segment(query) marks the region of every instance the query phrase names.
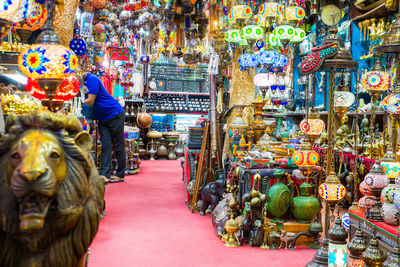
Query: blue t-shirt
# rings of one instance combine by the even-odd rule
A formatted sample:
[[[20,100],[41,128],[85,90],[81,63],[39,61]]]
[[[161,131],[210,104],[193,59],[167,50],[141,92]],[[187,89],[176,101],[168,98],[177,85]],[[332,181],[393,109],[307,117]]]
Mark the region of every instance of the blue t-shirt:
[[[86,78],[85,85],[88,89],[89,94],[97,95],[93,105],[94,109],[94,113],[95,119],[101,121],[105,121],[121,113],[123,109],[116,99],[111,96],[104,87],[102,83],[99,78],[92,74],[88,73]]]

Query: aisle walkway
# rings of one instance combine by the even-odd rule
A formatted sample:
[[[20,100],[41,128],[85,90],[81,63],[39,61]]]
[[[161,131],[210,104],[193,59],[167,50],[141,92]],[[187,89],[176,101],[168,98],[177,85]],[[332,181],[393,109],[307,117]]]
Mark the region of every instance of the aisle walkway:
[[[303,266],[311,259],[315,251],[300,248],[295,251],[281,250],[264,250],[248,247],[226,248],[214,233],[210,217],[201,217],[198,213],[192,214],[187,208],[185,202],[185,194],[182,182],[182,170],[179,161],[144,161],[141,166],[141,171],[139,175],[127,177],[125,183],[109,184],[106,190],[106,209],[107,215],[101,222],[99,231],[90,249],[89,267],[113,267],[160,266],[184,267],[199,266],[261,266],[278,267]]]

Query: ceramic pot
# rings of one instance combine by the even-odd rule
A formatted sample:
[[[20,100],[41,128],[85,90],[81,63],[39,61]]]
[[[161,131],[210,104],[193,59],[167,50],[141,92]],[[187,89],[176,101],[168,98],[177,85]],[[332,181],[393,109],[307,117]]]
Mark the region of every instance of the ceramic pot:
[[[384,203],[381,208],[383,220],[388,224],[398,226],[400,223],[400,210],[399,212],[394,204],[386,203]]]
[[[393,185],[391,184],[384,188],[381,193],[381,197],[382,201],[386,202],[387,203],[394,204],[394,197],[396,193],[396,192],[400,192],[400,186],[398,185]]]
[[[316,197],[311,196],[311,192],[312,186],[307,183],[303,183],[300,187],[300,196],[294,197],[292,205],[292,212],[294,217],[301,223],[310,223],[314,219],[317,214],[319,210],[319,203]]]

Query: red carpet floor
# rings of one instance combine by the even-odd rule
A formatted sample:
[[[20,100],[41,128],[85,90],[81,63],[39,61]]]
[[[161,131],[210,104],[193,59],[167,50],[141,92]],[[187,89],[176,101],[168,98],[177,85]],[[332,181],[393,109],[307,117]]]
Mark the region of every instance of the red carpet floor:
[[[299,248],[295,251],[281,250],[264,250],[247,246],[235,248],[226,248],[222,242],[216,236],[209,216],[202,217],[198,213],[192,214],[188,209],[185,203],[185,193],[182,181],[182,170],[179,161],[143,161],[141,167],[140,174],[127,177],[124,183],[108,184],[106,191],[106,209],[107,215],[101,222],[99,231],[90,249],[89,267],[171,266],[175,267],[204,266],[282,266],[286,267],[295,266],[303,266],[312,259],[315,251],[304,248]]]

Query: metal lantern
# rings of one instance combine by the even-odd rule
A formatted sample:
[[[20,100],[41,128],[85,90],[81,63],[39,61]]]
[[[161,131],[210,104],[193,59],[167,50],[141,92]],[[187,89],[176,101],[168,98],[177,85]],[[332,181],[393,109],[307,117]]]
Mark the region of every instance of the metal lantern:
[[[347,263],[349,267],[362,267],[364,266],[364,262],[362,258],[362,254],[367,248],[367,243],[364,237],[364,235],[361,229],[358,229],[356,232],[354,237],[350,241],[348,245],[348,249],[349,253],[348,261]]]
[[[307,118],[303,119],[300,123],[300,128],[310,140],[311,142],[315,142],[316,139],[322,134],[325,129],[325,123],[323,120],[319,119],[319,116],[314,112],[312,112],[309,116],[309,118]]]
[[[328,267],[347,267],[347,240],[348,234],[346,230],[342,225],[341,220],[339,215],[338,215],[333,226],[329,229],[328,234],[329,239],[328,252]]]
[[[363,252],[362,257],[365,263],[365,266],[368,267],[383,266],[383,261],[384,263],[387,258],[387,254],[379,247],[379,242],[376,236],[374,236],[370,241],[370,246]]]

